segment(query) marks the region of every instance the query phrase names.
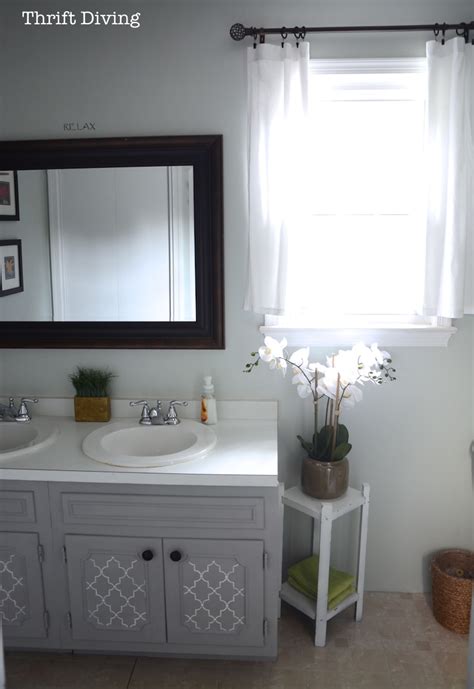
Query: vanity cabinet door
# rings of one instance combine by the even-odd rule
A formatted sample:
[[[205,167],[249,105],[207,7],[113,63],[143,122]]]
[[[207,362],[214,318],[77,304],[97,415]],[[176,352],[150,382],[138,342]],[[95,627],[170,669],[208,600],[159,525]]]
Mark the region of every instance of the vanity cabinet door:
[[[0,544],[0,618],[3,624],[4,635],[7,639],[24,638],[47,638],[47,617],[45,613],[42,571],[40,559],[41,555],[38,534],[34,533],[9,533],[1,533]]]
[[[165,584],[166,598],[168,642],[192,645],[217,645],[262,646],[264,642],[264,601],[263,541],[228,540],[164,539]]]
[[[65,540],[70,601],[71,609],[72,638],[79,640],[126,642],[145,642],[156,643],[165,641],[162,539],[147,538],[80,535],[66,535]]]

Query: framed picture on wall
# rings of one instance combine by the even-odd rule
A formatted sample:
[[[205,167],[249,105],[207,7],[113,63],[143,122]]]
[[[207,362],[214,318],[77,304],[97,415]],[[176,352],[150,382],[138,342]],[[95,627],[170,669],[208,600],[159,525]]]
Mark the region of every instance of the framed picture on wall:
[[[22,255],[21,248],[21,240],[0,240],[0,297],[6,296],[23,291]]]
[[[17,172],[15,171],[0,171],[0,221],[19,221],[19,216],[18,189]]]

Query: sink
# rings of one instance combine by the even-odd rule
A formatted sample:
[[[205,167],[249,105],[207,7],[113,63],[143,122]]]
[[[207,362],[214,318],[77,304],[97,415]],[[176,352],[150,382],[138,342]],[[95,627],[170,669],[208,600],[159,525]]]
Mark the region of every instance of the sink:
[[[7,456],[24,454],[41,448],[49,444],[54,441],[58,434],[58,428],[47,419],[35,418],[30,423],[10,422],[0,422],[0,458]]]
[[[149,426],[139,425],[136,420],[111,423],[96,430],[84,438],[82,447],[85,454],[99,462],[124,467],[147,468],[165,466],[185,462],[204,457],[216,444],[216,436],[213,430],[195,421],[184,420],[178,425]]]

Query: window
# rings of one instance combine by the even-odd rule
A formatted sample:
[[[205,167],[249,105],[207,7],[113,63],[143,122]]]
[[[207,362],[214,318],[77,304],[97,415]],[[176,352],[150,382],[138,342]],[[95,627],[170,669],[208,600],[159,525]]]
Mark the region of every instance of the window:
[[[441,328],[441,337],[454,331],[449,322],[423,318],[416,315],[424,276],[423,155],[426,68],[424,59],[417,60],[312,61],[311,86],[311,131],[306,155],[310,170],[309,181],[310,224],[301,227],[293,238],[290,252],[289,293],[291,317],[266,317],[266,326],[306,329],[352,328],[347,340],[354,341],[353,328],[367,328],[392,332],[389,344],[394,344],[393,331],[403,328],[411,333]],[[301,334],[295,343],[302,343]]]

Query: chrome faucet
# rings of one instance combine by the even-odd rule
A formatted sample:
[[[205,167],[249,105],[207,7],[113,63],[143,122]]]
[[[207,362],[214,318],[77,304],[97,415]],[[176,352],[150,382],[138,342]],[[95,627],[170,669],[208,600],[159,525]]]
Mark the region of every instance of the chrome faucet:
[[[5,422],[21,422],[23,423],[31,421],[31,416],[28,408],[27,403],[38,403],[38,398],[21,398],[18,409],[16,408],[13,397],[10,397],[8,405],[0,403],[0,421]]]
[[[28,407],[26,403],[38,403],[39,400],[36,398],[21,398],[19,408],[16,417],[16,422],[27,422],[31,421],[31,416]]]
[[[0,403],[0,417],[2,421],[14,421],[17,414],[17,410],[15,406],[13,397],[9,397],[9,404],[7,405]]]
[[[151,421],[152,425],[166,425],[166,420],[164,414],[162,410],[162,404],[161,400],[157,400],[156,407],[150,408],[150,413]]]
[[[168,413],[165,419],[165,423],[169,425],[176,425],[180,423],[180,419],[178,418],[177,413],[175,407],[177,405],[188,406],[188,401],[180,401],[174,400],[169,403]]]
[[[188,406],[188,401],[170,401],[167,415],[165,416],[162,410],[162,404],[161,400],[157,400],[156,407],[150,407],[148,401],[144,400],[137,401],[132,401],[128,404],[131,406],[143,405],[139,422],[142,425],[176,425],[180,423],[179,419],[176,412],[175,405]]]
[[[148,402],[145,400],[140,400],[138,401],[130,401],[129,404],[131,407],[139,405],[143,405],[139,422],[139,424],[144,425],[151,425],[150,408]]]

